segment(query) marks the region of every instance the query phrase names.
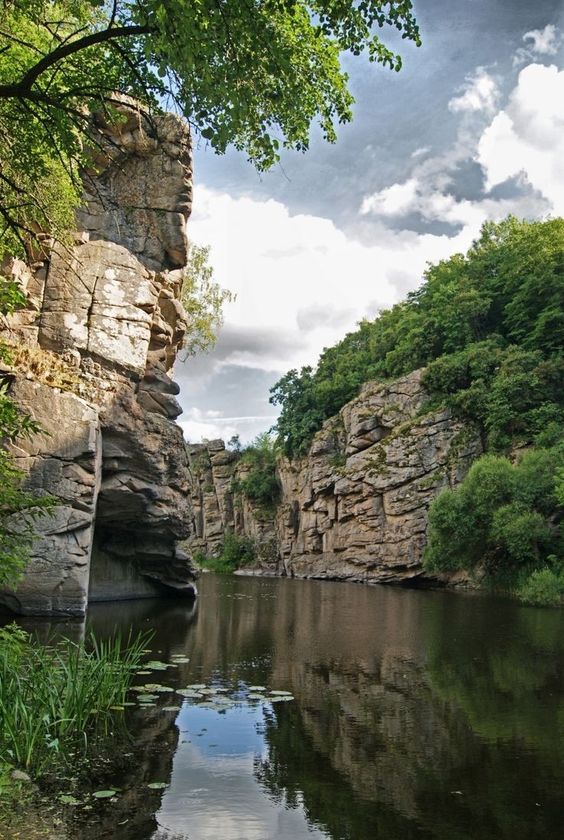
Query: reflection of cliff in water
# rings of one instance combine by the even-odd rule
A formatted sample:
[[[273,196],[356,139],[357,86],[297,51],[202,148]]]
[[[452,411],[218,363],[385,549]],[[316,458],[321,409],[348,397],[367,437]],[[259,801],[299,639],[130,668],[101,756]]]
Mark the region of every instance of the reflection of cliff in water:
[[[288,604],[289,614],[279,598],[276,613],[278,648],[273,655],[273,681],[292,685],[298,704],[273,710],[264,729],[269,756],[257,765],[257,776],[273,795],[303,801],[309,818],[336,838],[395,837],[427,836],[444,840],[487,838],[542,838],[559,836],[563,805],[564,757],[561,752],[564,717],[564,678],[561,653],[564,642],[561,613],[526,609],[490,599],[449,597],[442,594],[393,592],[358,603],[354,615],[345,604],[348,592],[327,589],[322,604]]]
[[[90,610],[87,625],[103,637],[130,629],[155,631],[150,647],[155,657],[168,662],[176,652],[191,658],[162,678],[173,687],[214,680],[234,689],[245,683],[292,691],[296,702],[267,705],[259,733],[265,746],[256,753],[254,777],[262,794],[281,806],[303,810],[309,823],[336,840],[537,840],[560,837],[564,798],[564,756],[561,749],[564,721],[564,614],[558,611],[531,609],[491,598],[308,581],[229,578],[204,575],[199,603],[151,601],[98,605]],[[77,829],[83,839],[147,840],[154,837],[162,794],[145,787],[151,781],[171,781],[173,756],[181,752],[175,713],[162,712],[171,699],[162,699],[155,708],[127,712],[133,741],[126,747],[117,742],[112,768],[95,779],[100,788],[117,784],[122,788],[118,801],[93,812]],[[210,759],[205,768],[218,798],[224,790]],[[184,780],[178,776],[167,795],[169,811]],[[191,821],[186,813],[186,833],[190,836]]]

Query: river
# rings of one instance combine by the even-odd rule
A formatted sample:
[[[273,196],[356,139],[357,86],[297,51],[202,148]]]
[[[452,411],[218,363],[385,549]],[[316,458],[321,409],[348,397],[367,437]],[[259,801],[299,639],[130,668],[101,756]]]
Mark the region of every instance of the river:
[[[97,782],[120,788],[115,798],[78,817],[77,836],[84,840],[372,840],[547,840],[564,837],[564,611],[526,607],[494,597],[327,582],[206,575],[202,576],[198,602],[155,600],[93,605],[86,624],[103,636],[133,628],[154,631],[150,657],[172,665],[156,675],[135,677],[166,684],[171,690],[196,685],[211,688],[206,699],[161,693],[152,705],[127,707],[126,718],[130,739],[115,741],[117,754]],[[293,699],[273,702],[272,690],[291,693]],[[72,622],[64,628],[70,635],[85,632],[82,626]],[[28,620],[23,625],[44,632],[47,623]]]

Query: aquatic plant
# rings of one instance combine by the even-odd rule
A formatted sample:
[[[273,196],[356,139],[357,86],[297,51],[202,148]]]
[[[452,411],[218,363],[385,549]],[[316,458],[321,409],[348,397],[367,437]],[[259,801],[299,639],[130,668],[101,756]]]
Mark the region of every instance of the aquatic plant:
[[[70,752],[87,751],[89,735],[108,733],[117,712],[121,711],[135,670],[139,667],[148,635],[123,640],[120,635],[106,641],[99,641],[92,634],[86,643],[64,639],[54,644],[43,645],[15,625],[0,630],[0,761],[27,770],[36,778],[44,775],[49,767],[66,762]]]

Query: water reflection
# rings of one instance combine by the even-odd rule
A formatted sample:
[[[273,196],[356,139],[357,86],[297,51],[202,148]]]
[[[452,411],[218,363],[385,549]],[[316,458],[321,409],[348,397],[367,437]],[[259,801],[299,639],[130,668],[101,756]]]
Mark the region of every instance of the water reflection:
[[[87,623],[101,635],[134,627],[154,630],[153,653],[164,661],[181,652],[191,660],[153,678],[173,687],[212,682],[235,694],[252,683],[294,692],[294,703],[242,702],[221,712],[184,701],[179,712],[166,712],[172,695],[160,698],[156,706],[127,713],[132,742],[120,751],[120,767],[110,763],[103,781],[123,788],[118,801],[78,816],[78,837],[124,840],[298,840],[308,837],[335,840],[477,840],[531,840],[563,837],[561,825],[564,802],[564,612],[523,607],[491,598],[308,581],[222,578],[204,575],[199,603],[151,601],[93,607]],[[158,779],[168,783],[166,790],[149,791],[146,785]]]

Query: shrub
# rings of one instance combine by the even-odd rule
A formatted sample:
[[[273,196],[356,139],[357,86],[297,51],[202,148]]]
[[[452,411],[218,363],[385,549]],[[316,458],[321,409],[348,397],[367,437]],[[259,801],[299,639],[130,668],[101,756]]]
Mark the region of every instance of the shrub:
[[[564,604],[564,571],[550,568],[542,568],[533,572],[517,590],[518,597],[524,602],[530,604],[540,606],[560,606]]]
[[[207,557],[201,552],[196,552],[193,557],[199,566],[210,571],[229,574],[242,567],[253,564],[256,559],[256,552],[254,543],[250,538],[234,534],[231,530],[225,532],[221,553],[218,557]]]
[[[486,454],[474,463],[463,482],[454,490],[445,490],[433,501],[429,510],[428,542],[424,554],[424,566],[431,571],[462,569],[470,570],[479,565],[494,579],[504,579],[516,586],[523,572],[542,567],[550,555],[563,556],[563,533],[559,524],[562,518],[562,506],[558,496],[559,477],[564,467],[564,445],[559,443],[553,447],[532,449],[524,454],[519,463],[514,465],[505,457]]]
[[[276,504],[280,495],[280,488],[276,472],[277,447],[269,433],[262,433],[253,442],[243,450],[238,467],[238,473],[232,482],[232,492],[244,494],[249,500],[269,509]]]

